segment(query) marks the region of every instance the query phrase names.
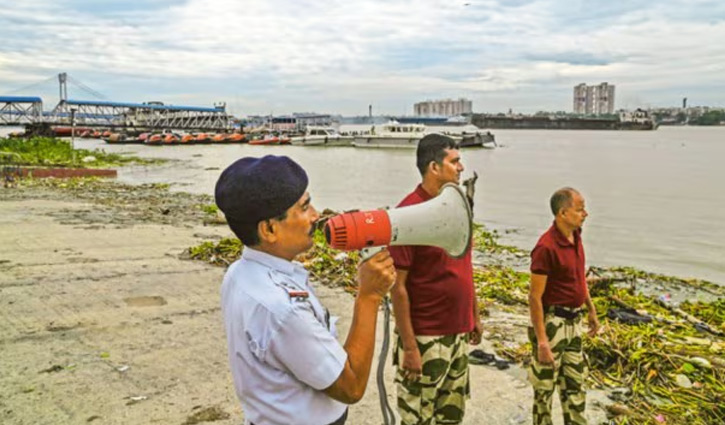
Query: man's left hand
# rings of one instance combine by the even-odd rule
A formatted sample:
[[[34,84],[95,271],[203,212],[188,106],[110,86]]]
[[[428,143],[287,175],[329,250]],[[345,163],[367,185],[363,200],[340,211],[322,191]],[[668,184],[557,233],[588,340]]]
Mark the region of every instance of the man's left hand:
[[[591,338],[592,337],[596,336],[599,331],[600,327],[600,323],[599,322],[595,311],[590,311],[588,317],[588,323],[589,327],[588,334]]]
[[[482,325],[480,319],[477,319],[473,329],[469,334],[469,343],[472,345],[477,345],[481,343],[482,337],[482,332],[483,330]]]

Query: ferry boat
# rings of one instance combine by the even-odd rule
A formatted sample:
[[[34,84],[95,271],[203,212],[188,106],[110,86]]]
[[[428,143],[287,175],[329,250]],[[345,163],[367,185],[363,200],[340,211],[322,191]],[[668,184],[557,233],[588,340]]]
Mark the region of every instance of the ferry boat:
[[[381,126],[372,126],[368,134],[359,135],[354,137],[352,144],[354,147],[375,148],[416,148],[421,138],[428,134],[426,126],[421,124],[402,124],[396,121],[391,121]]]
[[[342,135],[333,128],[329,127],[322,127],[308,126],[304,135],[291,138],[291,144],[301,146],[351,146],[353,142],[354,138],[355,137]]]

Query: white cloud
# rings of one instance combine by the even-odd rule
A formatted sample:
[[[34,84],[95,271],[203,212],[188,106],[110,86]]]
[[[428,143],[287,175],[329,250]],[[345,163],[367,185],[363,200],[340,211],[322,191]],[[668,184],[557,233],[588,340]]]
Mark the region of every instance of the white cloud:
[[[410,105],[423,98],[459,96],[471,97],[477,110],[502,111],[501,98],[525,110],[569,109],[571,86],[579,82],[607,81],[619,85],[618,95],[644,98],[650,104],[680,97],[682,86],[698,85],[701,93],[724,84],[725,45],[717,41],[725,38],[725,8],[714,2],[662,2],[645,8],[634,3],[602,5],[598,2],[531,1],[508,7],[505,2],[471,0],[467,2],[394,0],[376,1],[191,0],[170,5],[165,2],[127,2],[129,9],[100,13],[48,0],[21,1],[0,11],[0,94],[65,70],[80,80],[92,79],[94,88],[118,100],[143,100],[151,96],[181,103],[222,101],[237,102],[251,113],[302,110],[355,113],[370,101],[399,114],[402,104]],[[713,95],[699,103],[723,103]]]

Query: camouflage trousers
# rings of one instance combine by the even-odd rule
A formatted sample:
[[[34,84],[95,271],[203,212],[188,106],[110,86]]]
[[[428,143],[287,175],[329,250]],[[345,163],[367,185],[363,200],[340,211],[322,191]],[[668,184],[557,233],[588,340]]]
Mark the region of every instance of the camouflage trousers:
[[[396,367],[397,403],[402,425],[414,425],[457,424],[463,420],[466,400],[470,397],[470,390],[468,368],[468,334],[454,334],[442,336],[415,336],[421,354],[422,366],[422,376],[414,381],[405,379],[402,368],[404,352],[401,340],[398,336],[393,362]]]
[[[585,416],[586,398],[586,392],[583,386],[586,375],[586,367],[582,351],[582,339],[583,329],[581,316],[576,319],[565,319],[546,312],[545,317],[545,328],[555,360],[555,365],[545,365],[537,362],[537,351],[538,343],[532,326],[528,330],[528,335],[533,347],[533,353],[531,365],[529,372],[529,380],[534,387],[533,425],[552,425],[552,420],[551,408],[553,395],[558,385],[559,394],[564,418],[565,425],[585,425],[587,421]]]

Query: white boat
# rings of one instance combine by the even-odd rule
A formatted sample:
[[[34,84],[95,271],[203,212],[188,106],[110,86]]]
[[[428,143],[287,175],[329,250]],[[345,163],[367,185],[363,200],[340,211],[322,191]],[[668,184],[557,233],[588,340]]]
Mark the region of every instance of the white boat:
[[[328,127],[320,127],[308,126],[306,130],[305,135],[291,138],[291,144],[301,146],[350,146],[353,142],[353,137],[339,134],[334,128]]]
[[[477,147],[492,149],[497,146],[494,136],[488,131],[484,131],[473,125],[455,126],[429,127],[423,124],[402,124],[395,121],[391,121],[377,129],[374,125],[366,134],[356,136],[353,142],[353,146],[358,147],[391,148],[416,148],[420,139],[426,135],[435,133],[445,135],[454,139],[462,148]]]
[[[471,124],[465,124],[467,125],[453,126],[429,126],[428,131],[432,133],[438,133],[446,135],[455,139],[461,148],[476,147],[481,147],[487,149],[493,149],[497,147],[494,135],[489,131],[483,130]]]
[[[428,133],[426,126],[421,124],[401,124],[396,121],[391,121],[381,126],[372,126],[369,133],[355,136],[353,143],[354,147],[379,148],[416,148],[420,139]]]

